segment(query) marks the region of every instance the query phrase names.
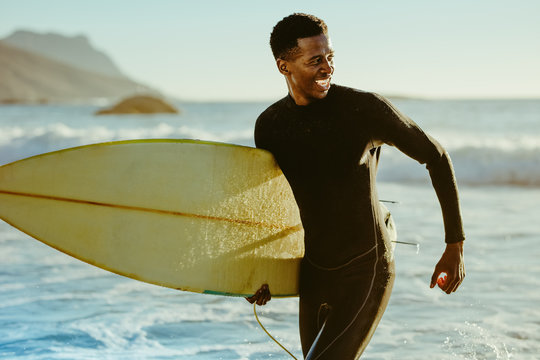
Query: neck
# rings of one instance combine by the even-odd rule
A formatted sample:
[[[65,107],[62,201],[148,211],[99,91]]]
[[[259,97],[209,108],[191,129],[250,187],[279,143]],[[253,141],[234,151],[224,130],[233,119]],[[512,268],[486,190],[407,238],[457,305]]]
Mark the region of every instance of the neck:
[[[287,85],[289,94],[294,101],[296,105],[300,106],[304,106],[308,105],[314,101],[314,99],[310,99],[299,95],[293,90],[292,85],[291,87],[289,83],[287,80]]]

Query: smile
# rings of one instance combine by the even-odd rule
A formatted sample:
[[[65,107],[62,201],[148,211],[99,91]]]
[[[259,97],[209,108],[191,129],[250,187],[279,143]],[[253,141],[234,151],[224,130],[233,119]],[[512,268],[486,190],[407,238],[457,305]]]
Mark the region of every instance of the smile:
[[[323,89],[324,90],[328,90],[330,87],[330,78],[326,78],[328,79],[317,80],[315,81],[317,85]]]

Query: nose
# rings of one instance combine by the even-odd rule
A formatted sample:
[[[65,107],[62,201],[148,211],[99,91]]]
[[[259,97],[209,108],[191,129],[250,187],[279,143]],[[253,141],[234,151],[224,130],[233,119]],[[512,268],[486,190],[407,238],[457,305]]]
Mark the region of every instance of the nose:
[[[321,70],[326,74],[332,75],[334,71],[334,67],[333,60],[331,59],[324,59],[322,63]]]

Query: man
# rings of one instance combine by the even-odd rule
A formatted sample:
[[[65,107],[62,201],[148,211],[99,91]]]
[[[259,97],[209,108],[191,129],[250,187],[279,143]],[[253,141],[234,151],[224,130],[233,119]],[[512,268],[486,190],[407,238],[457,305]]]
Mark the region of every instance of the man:
[[[407,155],[426,165],[441,205],[444,222],[446,248],[432,275],[431,288],[435,286],[439,274],[447,272],[447,280],[439,287],[449,294],[456,290],[464,278],[463,249],[464,232],[462,227],[457,188],[450,158],[445,150],[411,120],[396,109],[383,96],[332,84],[331,80],[334,70],[334,54],[325,23],[312,15],[293,14],[281,20],[273,29],[270,42],[278,69],[285,78],[289,94],[265,110],[256,121],[255,142],[258,147],[272,152],[290,184],[299,208],[305,235],[305,256],[301,263],[300,280],[300,332],[303,352],[309,359],[354,359],[360,356],[372,336],[389,300],[394,278],[394,267],[388,235],[380,208],[375,185],[376,172],[382,144],[393,145]],[[263,304],[270,299],[270,290],[266,284],[248,301]]]

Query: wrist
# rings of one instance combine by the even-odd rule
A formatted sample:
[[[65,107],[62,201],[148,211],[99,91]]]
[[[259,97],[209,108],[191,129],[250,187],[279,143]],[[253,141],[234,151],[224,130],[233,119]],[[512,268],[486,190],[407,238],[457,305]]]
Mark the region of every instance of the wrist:
[[[446,249],[449,250],[454,251],[458,251],[461,253],[463,253],[463,248],[464,242],[462,239],[462,241],[451,243],[447,243],[446,245]]]
[[[445,243],[448,244],[452,244],[459,243],[463,244],[463,243],[465,239],[465,235],[463,232],[457,233],[453,233],[445,232]]]

